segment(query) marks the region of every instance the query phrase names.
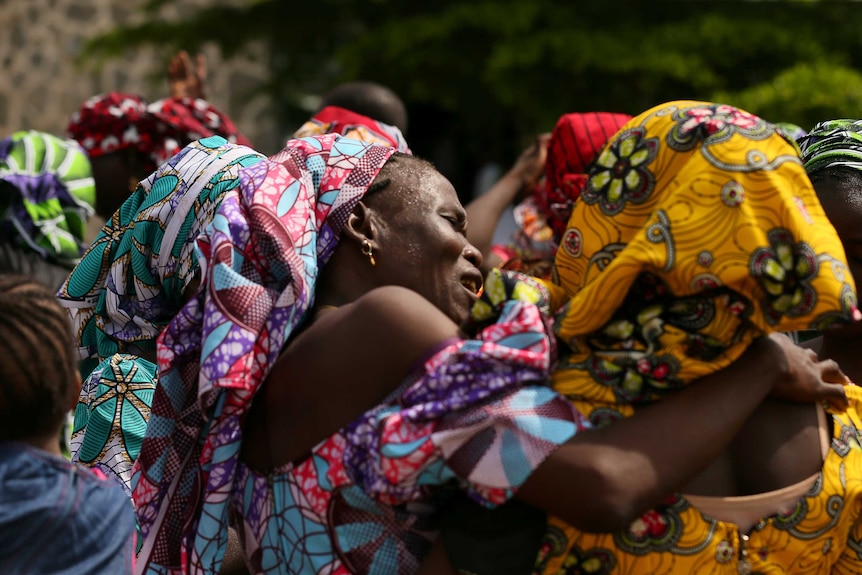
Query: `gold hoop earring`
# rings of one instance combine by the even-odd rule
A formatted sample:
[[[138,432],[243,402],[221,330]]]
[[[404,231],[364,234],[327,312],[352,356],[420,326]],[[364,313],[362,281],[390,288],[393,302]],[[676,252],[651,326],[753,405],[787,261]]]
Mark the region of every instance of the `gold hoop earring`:
[[[376,262],[372,252],[372,246],[368,239],[364,239],[362,243],[361,249],[361,253],[367,257],[368,257],[372,266],[376,266]]]

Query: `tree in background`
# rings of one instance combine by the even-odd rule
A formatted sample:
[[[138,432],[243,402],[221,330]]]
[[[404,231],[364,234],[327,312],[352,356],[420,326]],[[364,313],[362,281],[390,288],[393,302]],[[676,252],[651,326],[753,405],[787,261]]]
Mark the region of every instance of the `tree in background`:
[[[432,4],[391,0],[319,0],[313,3],[282,0],[254,0],[243,4],[216,2],[179,23],[160,22],[154,16],[165,0],[152,0],[146,9],[152,18],[143,24],[94,39],[83,57],[111,57],[138,43],[162,45],[166,55],[179,48],[192,50],[207,42],[215,42],[228,58],[249,41],[263,41],[270,48],[272,75],[268,90],[281,113],[276,120],[287,132],[307,118],[310,98],[337,83],[356,79],[374,80],[390,86],[406,100],[412,118],[408,138],[415,152],[433,159],[468,198],[475,169],[488,160],[511,161],[530,135],[549,130],[563,112],[598,110],[637,113],[665,100],[684,98],[716,100],[736,105],[774,121],[794,122],[807,129],[825,117],[862,117],[862,6],[854,2],[673,2],[530,0],[439,0]]]

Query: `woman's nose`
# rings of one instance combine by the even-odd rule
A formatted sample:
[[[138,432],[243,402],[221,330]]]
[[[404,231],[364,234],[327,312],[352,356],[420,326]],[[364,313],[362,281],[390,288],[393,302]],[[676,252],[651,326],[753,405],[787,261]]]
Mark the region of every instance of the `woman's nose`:
[[[482,266],[483,258],[481,252],[474,246],[471,243],[467,242],[461,254],[469,261],[478,268]]]

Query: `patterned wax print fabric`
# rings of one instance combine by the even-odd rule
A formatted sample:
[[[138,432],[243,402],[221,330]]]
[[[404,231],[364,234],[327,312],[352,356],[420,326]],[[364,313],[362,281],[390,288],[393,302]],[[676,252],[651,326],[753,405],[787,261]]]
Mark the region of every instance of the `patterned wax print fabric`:
[[[587,534],[568,529],[559,523],[553,523],[547,531],[535,573],[562,575],[575,574],[616,575],[690,574],[733,575],[741,574],[854,575],[862,572],[862,445],[862,388],[854,386],[846,389],[850,406],[843,414],[829,410],[833,423],[830,448],[814,484],[790,511],[763,519],[748,533],[740,532],[737,525],[717,520],[702,513],[682,496],[674,495],[663,505],[645,514],[623,531],[612,534]]]
[[[70,448],[73,461],[98,469],[130,490],[131,467],[139,453],[149,415],[153,394],[158,379],[155,365],[138,355],[154,351],[156,337],[183,305],[186,290],[200,270],[193,247],[196,236],[212,221],[217,206],[228,189],[237,186],[239,170],[260,161],[264,157],[248,147],[231,145],[221,137],[211,137],[188,145],[143,182],[112,217],[58,292],[59,302],[69,311],[79,348],[80,365],[84,381],[75,411]]]
[[[858,318],[855,292],[840,240],[825,216],[794,147],[772,125],[748,113],[726,105],[685,101],[658,106],[633,119],[613,138],[599,156],[573,212],[556,258],[557,294],[564,305],[556,316],[555,328],[560,344],[560,362],[552,376],[553,388],[567,397],[597,426],[633,414],[633,405],[652,402],[700,377],[715,372],[736,360],[754,338],[769,332],[828,327]],[[592,542],[612,545],[602,551],[618,566],[630,565],[626,554],[642,549],[686,553],[713,535],[697,532],[679,548],[672,544],[650,547],[654,526],[649,514],[626,533],[601,538],[582,534],[555,519],[550,522],[564,548],[557,550],[547,572],[557,573],[563,563],[584,560],[579,551],[598,553]],[[673,534],[686,533],[675,515]],[[626,567],[617,573],[653,573]],[[667,561],[694,561],[673,555]],[[623,545],[627,537],[637,542]]]
[[[332,254],[346,219],[395,149],[329,134],[289,141],[285,149],[271,159],[240,171],[240,186],[226,192],[209,227],[197,242],[203,274],[202,289],[191,299],[161,335],[158,348],[159,381],[141,453],[133,471],[132,490],[145,543],[140,555],[144,573],[181,572],[216,573],[223,556],[227,535],[228,511],[242,436],[240,421],[287,339],[312,304],[318,271]]]
[[[790,141],[795,143],[809,134],[801,126],[788,122],[778,122],[774,124],[785,136]]]
[[[549,143],[544,184],[538,187],[535,194],[535,200],[540,210],[546,217],[549,225],[553,231],[555,240],[559,242],[575,203],[584,187],[587,178],[586,174],[596,157],[608,141],[632,117],[625,114],[602,112],[564,114],[558,121],[552,133]]]
[[[434,354],[386,401],[314,447],[308,456],[265,475],[240,465],[233,493],[235,514],[242,519],[239,527],[253,574],[319,574],[380,573],[403,575],[414,573],[436,537],[437,496],[441,486],[455,487],[489,508],[507,501],[545,457],[586,425],[566,401],[546,386],[554,341],[537,306],[537,290],[527,283],[508,284],[499,275],[486,282],[486,293],[495,292],[474,309],[474,320],[480,328],[474,339],[451,342]]]
[[[349,138],[376,144],[392,146],[399,152],[412,154],[403,135],[399,128],[373,119],[346,109],[334,106],[329,106],[324,108],[296,131],[293,137],[298,138],[320,135],[327,133],[337,133]]]
[[[514,207],[513,215],[517,228],[507,245],[495,245],[491,249],[501,257],[504,267],[545,278],[549,275],[552,261],[573,205],[586,181],[586,171],[604,145],[631,117],[624,114],[602,112],[567,113],[558,120],[550,138],[544,179],[535,187],[532,194]]]
[[[150,412],[153,394],[158,382],[157,368],[154,364],[137,356],[125,354],[114,354],[100,363],[84,381],[75,410],[73,423],[71,428],[70,453],[72,462],[96,469],[121,484],[130,498],[131,468],[139,454]]]
[[[91,158],[127,148],[132,148],[147,157],[149,163],[143,167],[147,171],[153,171],[191,141],[218,135],[238,145],[250,145],[247,139],[239,133],[229,118],[205,100],[188,98],[167,98],[149,104],[140,96],[117,92],[110,92],[92,97],[83,104],[80,110],[73,115],[67,128],[67,135],[81,143]]]
[[[97,472],[80,467],[63,458],[22,443],[0,442],[0,572],[5,574],[48,573],[61,575],[100,574],[129,574],[133,572],[134,548],[134,513],[130,502],[120,487]]]
[[[841,167],[862,170],[862,120],[844,119],[837,119],[818,123],[808,135],[799,140],[804,165],[808,173],[812,174],[825,169]]]
[[[190,144],[142,182],[105,225],[87,252],[58,292],[60,303],[69,310],[78,342],[82,373],[86,376],[102,361],[117,353],[139,354],[155,350],[155,339],[182,306],[186,288],[198,273],[197,257],[194,251],[194,238],[211,222],[220,201],[227,191],[237,185],[240,170],[261,160],[263,156],[249,148],[231,144],[221,137],[213,136]]]
[[[9,242],[37,253],[45,259],[72,268],[86,249],[85,240],[86,223],[94,212],[95,188],[87,155],[76,142],[35,131],[19,131],[0,141],[0,241]]]

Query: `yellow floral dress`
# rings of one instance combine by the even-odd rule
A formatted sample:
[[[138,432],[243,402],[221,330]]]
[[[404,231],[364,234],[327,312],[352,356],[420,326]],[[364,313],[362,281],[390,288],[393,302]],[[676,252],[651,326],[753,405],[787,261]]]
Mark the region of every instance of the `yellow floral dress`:
[[[570,219],[556,257],[552,291],[561,359],[552,379],[554,389],[568,397],[593,425],[602,426],[632,414],[635,405],[648,404],[734,362],[754,339],[772,331],[816,329],[860,317],[854,287],[839,238],[825,216],[799,158],[798,149],[772,124],[731,106],[685,101],[660,105],[634,118],[609,142],[596,161]],[[851,388],[852,408],[845,413],[833,413],[835,428],[831,449],[816,484],[790,514],[764,519],[748,534],[740,534],[736,526],[706,517],[679,495],[639,519],[623,532],[601,535],[582,533],[552,517],[535,572],[556,574],[783,573],[862,573],[862,529],[856,525],[862,509],[862,463],[859,440],[861,392]]]
[[[764,519],[748,533],[741,533],[736,525],[719,521],[706,516],[680,496],[675,496],[665,505],[647,513],[624,532],[600,535],[578,532],[555,520],[549,526],[541,551],[538,572],[563,575],[707,574],[714,575],[755,573],[770,574],[830,574],[845,575],[862,573],[862,446],[859,439],[862,434],[862,387],[847,388],[852,406],[844,413],[831,412],[834,423],[830,449],[820,474],[808,494],[798,501],[792,512]]]

